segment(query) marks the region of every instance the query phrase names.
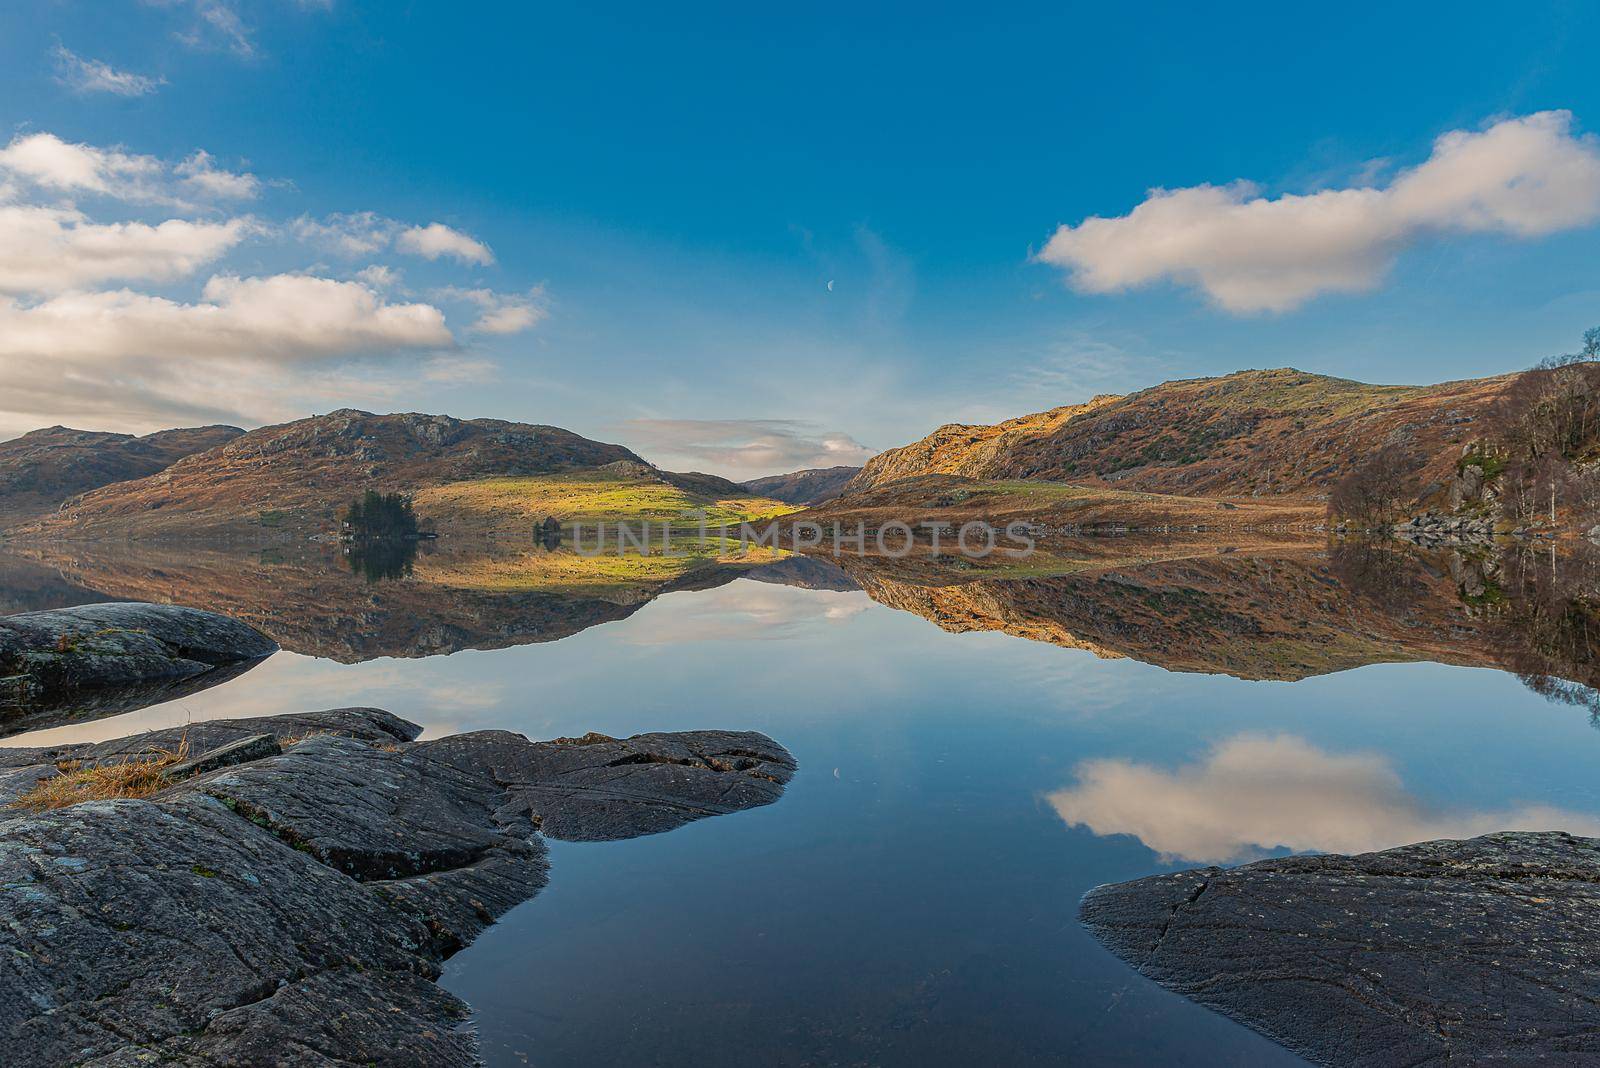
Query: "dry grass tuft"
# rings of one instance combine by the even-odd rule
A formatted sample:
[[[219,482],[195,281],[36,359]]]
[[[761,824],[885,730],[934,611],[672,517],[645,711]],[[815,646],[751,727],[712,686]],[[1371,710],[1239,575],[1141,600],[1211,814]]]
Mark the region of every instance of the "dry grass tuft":
[[[11,807],[39,812],[63,808],[86,801],[150,797],[169,785],[161,776],[165,769],[189,758],[189,743],[184,737],[175,750],[166,750],[116,763],[85,767],[77,761],[62,763],[59,774],[41,782],[18,798]]]
[[[280,748],[286,750],[310,738],[327,735],[339,735],[339,732],[313,728],[302,733],[285,736],[280,739]]]

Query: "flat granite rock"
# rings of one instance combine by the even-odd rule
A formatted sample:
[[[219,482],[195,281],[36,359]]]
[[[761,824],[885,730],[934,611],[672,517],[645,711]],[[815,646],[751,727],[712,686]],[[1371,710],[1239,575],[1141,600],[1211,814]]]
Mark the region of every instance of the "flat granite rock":
[[[283,742],[282,753],[198,774],[149,799],[92,802],[0,822],[0,1055],[7,1065],[441,1065],[478,1063],[468,1006],[433,983],[443,960],[547,883],[548,857],[529,798],[582,793],[595,756],[685,760],[672,776],[640,776],[625,790],[601,774],[602,804],[550,807],[574,836],[624,838],[629,805],[641,810],[636,834],[776,800],[795,764],[782,748],[763,736],[709,732],[599,742],[588,759],[502,731],[417,743],[415,726],[372,708],[191,725],[218,746],[265,733]],[[115,742],[63,748],[73,759],[116,759],[171,746],[166,731]],[[58,750],[34,750],[17,758],[9,774],[29,773]]]
[[[220,614],[182,607],[129,602],[87,605],[0,618],[0,735],[107,716],[187,695],[231,679],[277,650],[276,642],[247,625]]]
[[[1104,944],[1143,975],[1270,1037],[1315,1063],[1341,1066],[1494,1065],[1591,1065],[1600,1063],[1600,841],[1556,832],[1504,832],[1464,841],[1437,841],[1355,856],[1314,856],[1269,860],[1230,869],[1208,868],[1097,887],[1082,899],[1081,920]]]
[[[544,835],[560,840],[597,841],[623,839],[670,830],[695,820],[770,803],[778,798],[797,767],[791,755],[768,737],[754,732],[705,731],[643,734],[620,740],[597,734],[531,744],[519,735],[501,731],[483,731],[420,743],[416,748],[435,759],[465,767],[488,767],[511,799],[506,813],[525,811]]]

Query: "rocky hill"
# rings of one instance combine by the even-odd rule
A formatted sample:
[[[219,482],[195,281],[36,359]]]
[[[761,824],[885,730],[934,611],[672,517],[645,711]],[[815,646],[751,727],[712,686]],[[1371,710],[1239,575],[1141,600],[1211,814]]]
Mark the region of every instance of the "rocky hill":
[[[72,499],[57,512],[16,532],[21,537],[83,538],[222,537],[238,540],[275,540],[331,528],[344,505],[363,490],[415,493],[420,489],[494,476],[528,476],[599,467],[623,461],[649,466],[623,446],[599,443],[559,428],[486,419],[466,420],[423,414],[378,415],[352,410],[340,411],[252,431],[210,450],[185,457],[153,476],[101,488]]]
[[[992,425],[945,424],[917,442],[882,453],[870,459],[846,489],[855,490],[881,486],[911,478],[933,475],[949,475],[977,479],[1006,478],[1012,452],[1027,442],[1050,438],[1073,420],[1124,398],[1104,394],[1085,404],[1063,406]]]
[[[748,492],[787,503],[807,506],[819,504],[839,496],[861,469],[850,466],[837,466],[823,469],[808,469],[749,480],[739,484]]]
[[[1473,425],[1511,380],[1506,376],[1425,386],[1380,386],[1285,369],[1244,371],[1222,377],[1172,381],[1122,397],[1103,396],[1083,405],[1058,408],[991,426],[945,425],[920,441],[873,457],[846,490],[851,494],[929,475],[957,475],[980,480],[1048,480],[1158,493],[1213,497],[1274,496],[1320,500],[1340,478],[1379,447],[1396,443],[1428,459],[1423,482],[1441,492],[1451,477],[1463,443],[1475,437]]]
[[[0,530],[49,513],[73,496],[108,485],[153,475],[184,457],[219,446],[246,433],[230,425],[162,431],[144,436],[77,430],[55,425],[0,444]]]

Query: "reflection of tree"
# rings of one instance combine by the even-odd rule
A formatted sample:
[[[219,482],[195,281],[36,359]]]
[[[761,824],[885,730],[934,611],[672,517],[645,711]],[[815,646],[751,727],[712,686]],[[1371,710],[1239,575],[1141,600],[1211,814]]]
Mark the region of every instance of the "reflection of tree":
[[[1600,551],[1586,542],[1559,553],[1521,545],[1508,550],[1499,562],[1498,585],[1503,601],[1493,609],[1491,635],[1500,664],[1517,675],[1529,688],[1551,700],[1586,708],[1600,721]]]
[[[1345,587],[1390,615],[1404,615],[1422,599],[1423,574],[1417,553],[1396,542],[1380,542],[1363,537],[1336,542],[1330,550],[1330,566],[1333,573]]]
[[[410,540],[372,540],[354,542],[348,547],[347,558],[352,572],[363,577],[369,585],[383,581],[408,577],[412,574],[414,562],[418,551],[418,543]]]

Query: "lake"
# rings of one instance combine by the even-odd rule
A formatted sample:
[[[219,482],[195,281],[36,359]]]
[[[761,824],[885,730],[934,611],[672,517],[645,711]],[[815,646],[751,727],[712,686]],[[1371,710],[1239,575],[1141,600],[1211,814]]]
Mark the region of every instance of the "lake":
[[[1377,570],[1318,545],[1288,552],[1125,543],[1085,548],[1060,574],[991,575],[967,569],[799,562],[691,573],[658,583],[538,591],[460,579],[445,550],[390,581],[366,581],[335,558],[70,551],[0,561],[9,612],[103,599],[176,600],[237,614],[277,637],[286,650],[220,686],[126,714],[9,736],[6,745],[107,738],[196,720],[373,704],[424,725],[427,737],[497,727],[536,738],[710,728],[762,731],[790,749],[800,770],[779,803],[623,843],[551,843],[551,884],[448,962],[444,985],[471,1003],[490,1065],[967,1065],[971,1064],[1256,1065],[1299,1063],[1266,1039],[1139,978],[1078,926],[1076,904],[1091,886],[1169,870],[1297,852],[1351,852],[1504,829],[1560,829],[1600,836],[1600,739],[1581,691],[1552,680],[1589,681],[1588,648],[1574,649],[1546,590],[1518,599],[1541,580],[1544,557],[1487,563],[1444,552],[1385,555]]]

